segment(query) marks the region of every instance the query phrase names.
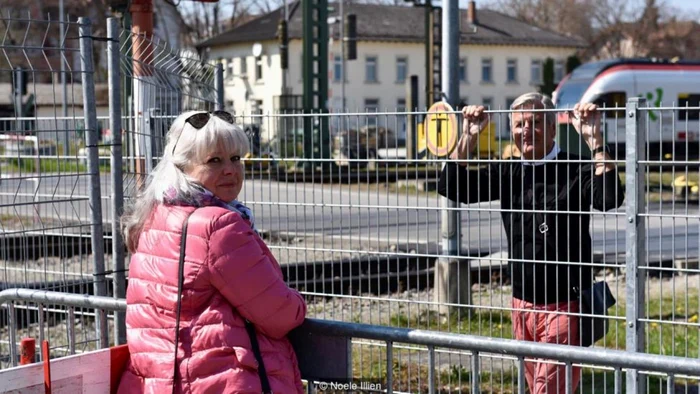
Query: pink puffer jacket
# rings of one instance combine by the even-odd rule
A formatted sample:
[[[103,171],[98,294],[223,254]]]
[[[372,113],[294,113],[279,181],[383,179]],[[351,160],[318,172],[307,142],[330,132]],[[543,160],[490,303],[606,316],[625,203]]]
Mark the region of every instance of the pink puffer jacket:
[[[286,337],[288,332],[302,323],[305,317],[306,305],[301,295],[284,283],[281,269],[269,249],[239,214],[219,207],[204,207],[196,210],[189,219],[186,247],[185,272],[178,353],[180,381],[176,391],[186,393],[262,393],[256,362],[244,323],[245,318],[254,324],[272,390],[276,393],[304,393],[295,352]],[[172,390],[178,263],[182,226],[186,216],[195,208],[158,205],[140,236],[138,248],[130,262],[126,320],[130,361],[120,381],[119,393],[144,393],[169,394]]]

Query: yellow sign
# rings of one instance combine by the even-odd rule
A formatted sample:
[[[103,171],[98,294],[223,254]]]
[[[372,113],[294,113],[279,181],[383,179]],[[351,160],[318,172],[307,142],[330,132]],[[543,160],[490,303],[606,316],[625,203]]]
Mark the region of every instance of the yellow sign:
[[[457,118],[449,104],[442,102],[437,102],[431,106],[425,119],[423,130],[419,129],[418,138],[418,149],[425,147],[434,155],[440,157],[448,156],[454,150],[456,146],[458,134],[458,125]]]

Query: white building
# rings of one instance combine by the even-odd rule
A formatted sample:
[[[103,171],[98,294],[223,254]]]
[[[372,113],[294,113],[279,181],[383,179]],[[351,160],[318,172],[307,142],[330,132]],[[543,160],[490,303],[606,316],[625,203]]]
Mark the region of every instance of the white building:
[[[464,102],[484,104],[493,108],[506,108],[514,98],[523,93],[535,90],[542,82],[542,71],[544,60],[549,57],[555,60],[555,81],[564,77],[565,60],[584,44],[580,41],[538,28],[506,15],[490,10],[477,10],[472,1],[469,10],[461,10],[460,52],[459,56],[460,96]],[[406,79],[413,74],[419,77],[419,108],[425,108],[431,104],[425,102],[425,48],[424,9],[419,7],[363,4],[344,4],[344,13],[354,13],[357,17],[357,59],[346,62],[345,102],[348,111],[405,110],[406,94]],[[281,8],[236,28],[197,44],[198,49],[206,51],[209,59],[219,59],[224,63],[226,107],[240,115],[259,112],[270,113],[280,110],[279,97],[283,91],[283,73],[281,69],[276,27],[285,10]],[[302,15],[300,1],[289,5],[289,68],[286,73],[287,94],[303,95],[302,74]],[[333,111],[342,111],[340,24],[334,24],[330,26],[329,63],[329,95],[328,108]],[[260,56],[254,58],[252,49],[255,42],[263,46]],[[332,4],[331,16],[337,16],[338,6]],[[264,130],[266,137],[271,138],[275,131]],[[471,32],[471,26],[476,26],[476,32]]]

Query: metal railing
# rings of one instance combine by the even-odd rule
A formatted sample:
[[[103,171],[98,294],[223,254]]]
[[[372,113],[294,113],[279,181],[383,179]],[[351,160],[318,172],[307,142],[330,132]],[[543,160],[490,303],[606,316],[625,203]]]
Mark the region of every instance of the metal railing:
[[[456,392],[487,392],[492,391],[525,393],[526,382],[523,372],[526,362],[547,362],[560,363],[566,365],[566,392],[575,392],[577,388],[570,385],[574,368],[602,371],[602,379],[609,375],[609,384],[596,384],[592,381],[582,383],[597,393],[606,392],[620,393],[624,391],[623,377],[634,371],[663,380],[663,386],[654,386],[654,392],[676,393],[676,385],[697,385],[700,377],[700,364],[696,359],[601,349],[537,343],[424,330],[392,327],[316,319],[308,319],[303,325],[294,331],[292,338],[309,338],[317,348],[306,346],[294,339],[300,359],[311,364],[299,366],[304,371],[316,371],[301,377],[309,380],[309,389],[322,389],[334,383],[342,384],[351,383],[379,388],[380,392],[423,392],[434,393],[448,390]],[[92,316],[126,310],[126,301],[105,297],[70,294],[38,290],[13,289],[0,292],[0,304],[7,307],[11,324],[17,324],[13,318],[19,303],[28,310],[46,311],[48,306],[62,306],[69,314],[79,310],[95,310]],[[492,380],[495,371],[485,368],[484,360],[495,359],[511,362],[515,372],[506,383],[494,388]],[[323,365],[344,364],[347,357],[350,361],[349,375],[334,382],[324,381],[319,375],[324,369]],[[352,343],[348,353],[326,350],[324,338],[344,338]],[[18,335],[17,328],[11,325],[9,340],[12,363],[16,366]],[[460,355],[467,359],[467,368],[450,356]],[[311,360],[304,356],[305,352],[323,355],[321,359]],[[361,361],[370,357],[371,365],[368,369]],[[69,338],[69,342],[76,343],[76,339]],[[75,335],[75,331],[69,331],[68,335]]]

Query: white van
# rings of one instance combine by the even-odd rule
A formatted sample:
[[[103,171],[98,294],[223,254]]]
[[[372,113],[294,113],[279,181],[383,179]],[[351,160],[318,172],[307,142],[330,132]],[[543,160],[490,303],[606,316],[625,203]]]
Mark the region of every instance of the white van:
[[[605,112],[605,120],[604,133],[611,150],[619,152],[617,157],[624,157],[625,133],[625,124],[626,120],[624,108],[628,99],[634,97],[645,97],[649,107],[695,107],[687,110],[645,110],[640,112],[646,128],[645,139],[648,143],[648,156],[650,160],[665,159],[685,160],[687,158],[698,158],[700,126],[699,118],[700,112],[700,62],[673,62],[648,59],[610,59],[581,65],[563,79],[553,94],[553,98],[557,108],[571,108],[577,102],[592,102],[606,108],[617,107],[623,109]]]

